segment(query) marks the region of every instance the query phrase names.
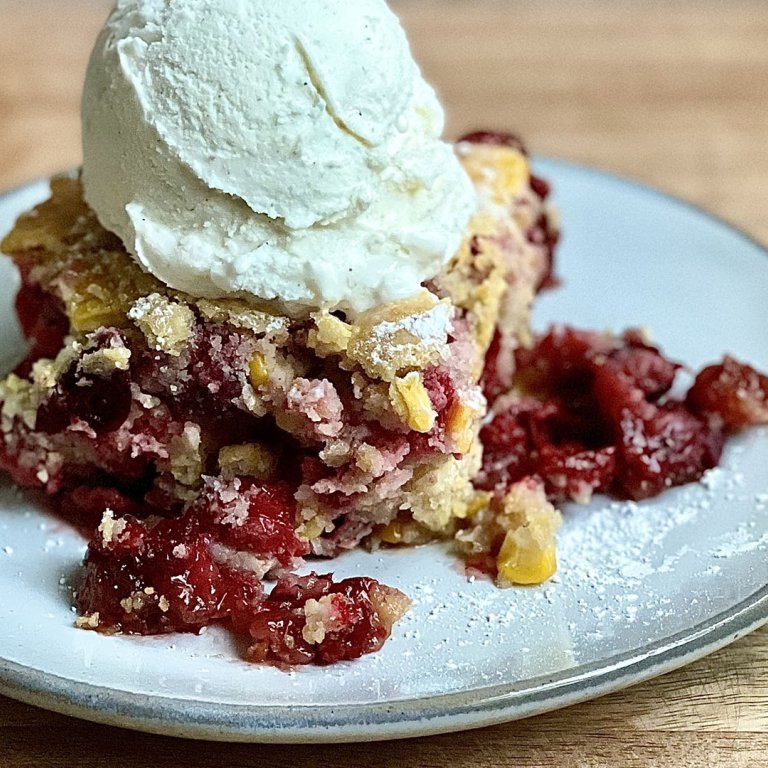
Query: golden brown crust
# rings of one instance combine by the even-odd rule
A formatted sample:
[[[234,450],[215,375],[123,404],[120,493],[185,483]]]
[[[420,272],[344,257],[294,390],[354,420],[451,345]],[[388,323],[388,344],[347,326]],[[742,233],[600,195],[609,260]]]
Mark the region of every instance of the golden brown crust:
[[[2,244],[31,282],[61,299],[70,324],[70,346],[85,343],[89,333],[104,326],[143,336],[149,348],[179,358],[193,333],[195,318],[229,328],[247,338],[250,348],[241,406],[257,417],[272,413],[279,426],[305,445],[321,445],[320,458],[330,467],[352,461],[348,489],[366,490],[368,497],[360,501],[361,515],[370,515],[374,524],[385,525],[403,514],[418,522],[419,529],[448,534],[478,499],[471,482],[480,462],[479,429],[486,407],[477,387],[486,353],[496,331],[501,330],[508,349],[526,341],[529,310],[537,286],[547,267],[542,251],[526,241],[525,228],[542,204],[531,190],[527,159],[516,150],[501,146],[461,144],[458,153],[477,187],[480,205],[456,256],[418,295],[347,319],[323,312],[302,319],[288,318],[266,303],[256,304],[237,298],[221,300],[199,299],[168,288],[139,267],[115,237],[104,230],[82,199],[80,180],[66,176],[52,180],[52,198],[21,218]],[[290,408],[296,403],[309,409],[317,383],[304,378],[318,359],[322,363],[321,398],[336,397],[335,384],[351,391],[366,418],[395,433],[430,433],[437,421],[424,376],[437,365],[452,367],[457,399],[444,419],[442,454],[423,464],[406,458],[399,466],[401,489],[388,508],[373,490],[392,477],[376,467],[387,459],[372,444],[337,437],[333,413],[310,412]],[[306,488],[299,491],[300,513],[308,539],[332,528],[333,510],[322,510],[322,493]],[[175,472],[186,486],[193,486],[197,458]],[[12,392],[15,379],[4,384],[6,412],[18,398]],[[47,394],[28,392],[32,383],[26,385],[24,404],[29,405]],[[445,488],[445,493],[433,494],[434,487]]]
[[[230,323],[248,328],[254,314],[275,320],[278,315],[267,305],[256,306],[241,300],[202,301],[170,289],[140,268],[115,236],[104,230],[83,200],[79,179],[65,176],[53,179],[51,198],[20,218],[0,246],[0,250],[11,255],[20,267],[34,272],[34,281],[63,300],[74,334],[83,334],[102,326],[132,327],[129,313],[137,300],[152,295],[171,297],[178,303],[200,308],[205,315],[225,314]],[[527,339],[527,319],[538,280],[545,268],[540,253],[525,241],[524,228],[530,224],[533,208],[528,161],[519,151],[504,146],[460,144],[458,154],[477,187],[480,205],[456,256],[432,282],[433,292],[463,312],[471,327],[476,349],[473,379],[478,379],[483,358],[499,322],[512,338]],[[345,330],[350,344],[325,351],[348,356],[352,364],[360,365],[371,376],[390,381],[405,370],[419,369],[436,362],[440,349],[416,350],[423,338],[408,335],[408,318],[433,308],[437,301],[426,293],[364,313]],[[315,318],[328,331],[327,315]],[[387,345],[395,347],[388,358],[382,353]],[[405,342],[397,345],[394,335]],[[280,317],[287,326],[292,320]]]

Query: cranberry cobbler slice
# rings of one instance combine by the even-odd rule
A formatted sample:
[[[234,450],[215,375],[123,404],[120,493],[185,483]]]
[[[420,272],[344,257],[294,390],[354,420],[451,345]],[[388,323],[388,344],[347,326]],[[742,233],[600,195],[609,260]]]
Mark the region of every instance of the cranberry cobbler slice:
[[[293,664],[350,658],[379,648],[408,604],[402,593],[366,578],[334,583],[329,577],[291,575],[307,556],[331,556],[360,544],[411,543],[454,536],[487,500],[487,492],[473,485],[483,457],[478,435],[488,407],[479,383],[491,345],[494,379],[502,389],[512,381],[516,349],[528,342],[528,315],[536,290],[549,279],[557,231],[546,205],[547,185],[531,176],[525,152],[512,140],[482,133],[459,144],[457,150],[479,193],[480,205],[458,254],[417,296],[351,317],[324,311],[299,319],[277,314],[271,306],[236,300],[203,300],[172,290],[141,270],[83,202],[79,180],[61,177],[52,183],[52,198],[21,218],[1,247],[16,263],[23,279],[16,310],[30,345],[28,357],[0,385],[2,408],[0,463],[20,485],[43,489],[64,515],[93,533],[78,599],[82,626],[99,630],[145,633],[198,629],[211,621],[225,621],[253,637],[252,659]],[[280,579],[268,598],[261,584],[264,578]]]

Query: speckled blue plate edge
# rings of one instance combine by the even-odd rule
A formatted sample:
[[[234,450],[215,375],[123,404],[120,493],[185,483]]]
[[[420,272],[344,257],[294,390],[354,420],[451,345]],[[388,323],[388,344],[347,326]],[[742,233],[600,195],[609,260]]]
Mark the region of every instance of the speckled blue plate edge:
[[[677,669],[722,648],[768,623],[768,584],[734,608],[658,644],[591,665],[574,668],[559,675],[526,681],[522,686],[502,685],[420,699],[344,706],[290,706],[238,705],[133,694],[69,680],[0,660],[0,694],[67,715],[100,723],[170,736],[212,740],[269,743],[333,743],[415,737],[481,727],[528,717],[592,699]]]

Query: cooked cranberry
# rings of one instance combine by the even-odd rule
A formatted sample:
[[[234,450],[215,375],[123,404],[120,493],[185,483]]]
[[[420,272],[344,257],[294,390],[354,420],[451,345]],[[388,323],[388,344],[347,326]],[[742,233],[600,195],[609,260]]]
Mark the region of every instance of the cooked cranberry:
[[[541,200],[545,200],[549,196],[551,189],[549,183],[543,179],[531,173],[530,180],[530,184],[533,191]]]
[[[768,423],[768,377],[749,366],[726,356],[720,364],[707,367],[700,372],[688,393],[686,402],[693,411],[704,416],[721,420],[726,429],[734,431],[752,425]]]
[[[117,367],[104,372],[82,368],[83,357],[115,345],[124,346],[122,338],[116,331],[104,330],[93,337],[78,359],[74,360],[59,380],[49,397],[40,407],[37,414],[36,428],[40,431],[51,434],[63,431],[71,424],[73,417],[87,423],[97,434],[112,432],[122,425],[130,412],[132,399],[130,373]]]
[[[583,448],[593,448],[605,445],[609,442],[610,434],[601,418],[590,391],[582,393],[570,389],[564,391],[564,396],[554,396],[550,399],[538,402],[538,406],[530,410],[525,420],[533,448],[539,451],[550,445],[580,444]]]
[[[503,366],[500,358],[502,351],[502,334],[497,330],[486,355],[484,367],[480,383],[484,394],[489,403],[493,403],[496,399],[510,388],[514,371],[513,365]]]
[[[632,382],[633,386],[642,391],[646,398],[654,402],[668,392],[672,386],[676,375],[681,366],[664,358],[656,348],[650,347],[628,346],[614,351],[604,364],[620,375],[625,376]]]
[[[582,502],[588,501],[593,493],[604,493],[610,490],[614,481],[616,470],[616,448],[612,446],[596,449],[584,449],[583,445],[575,444],[545,445],[539,451],[536,465],[537,473],[544,481],[546,491],[550,499],[557,501],[576,500]]]
[[[23,333],[33,343],[23,363],[18,366],[15,372],[20,376],[26,377],[31,369],[32,363],[41,358],[55,358],[62,346],[64,338],[69,331],[69,324],[62,303],[53,295],[28,282],[22,274],[22,284],[15,301],[16,313]]]
[[[554,226],[549,214],[545,211],[539,216],[531,227],[526,232],[526,237],[529,243],[539,246],[544,250],[545,267],[536,289],[539,290],[556,287],[560,282],[555,275],[555,264],[554,251],[560,239],[560,230]],[[544,187],[540,185],[540,191],[544,191]],[[535,177],[532,177],[532,185]]]
[[[295,535],[296,519],[296,505],[291,488],[286,483],[260,483],[251,478],[238,478],[230,482],[213,477],[207,480],[203,492],[190,508],[190,512],[200,523],[202,529],[211,533],[216,540],[231,547],[256,554],[275,557],[281,565],[291,566],[296,558],[308,553],[308,543]]]
[[[562,325],[555,325],[545,334],[537,339],[536,344],[529,348],[522,348],[517,351],[517,361],[520,373],[517,378],[533,379],[534,385],[549,385],[555,390],[574,383],[579,386],[583,386],[585,377],[590,376],[595,359],[607,356],[616,348],[615,339],[607,334],[577,329]]]
[[[518,351],[514,388],[535,394],[540,399],[511,395],[496,404],[496,417],[480,432],[485,450],[477,485],[484,489],[505,488],[528,474],[541,477],[552,500],[586,500],[594,492],[607,492],[623,498],[644,499],[672,486],[695,480],[718,462],[724,440],[717,423],[699,418],[689,406],[694,403],[706,414],[718,413],[720,422],[744,426],[744,416],[739,407],[747,401],[753,419],[765,406],[765,379],[732,363],[703,372],[685,404],[668,397],[680,365],[665,359],[658,349],[646,343],[637,331],[629,331],[620,338],[557,326],[538,340],[532,348]],[[742,395],[728,412],[729,395],[740,389],[751,396]]]
[[[59,512],[66,518],[76,524],[92,529],[98,525],[107,509],[112,510],[116,517],[123,517],[128,515],[137,516],[142,512],[141,505],[114,487],[78,485],[73,488],[63,491],[59,500]]]
[[[278,582],[269,596],[256,608],[251,617],[250,632],[253,642],[249,651],[249,658],[254,661],[283,665],[293,665],[313,663],[326,664],[353,659],[378,650],[390,635],[393,624],[402,614],[407,602],[401,593],[368,578],[352,578],[335,583],[331,576],[319,576],[313,573],[306,577],[290,576]]]
[[[538,401],[531,399],[520,399],[511,403],[509,408],[499,414],[489,423],[482,428],[480,438],[484,448],[483,464],[481,472],[476,481],[476,486],[487,491],[500,486],[505,488],[533,471],[535,464],[532,455],[533,447],[530,432],[528,416],[541,405]]]
[[[231,610],[230,601],[241,600],[245,594],[252,598],[260,598],[261,588],[257,578],[243,571],[235,571],[218,564],[213,560],[210,549],[210,535],[200,533],[196,522],[188,516],[180,521],[161,521],[153,531],[153,543],[155,547],[153,569],[153,584],[158,593],[167,597],[174,621],[192,627],[225,617]]]
[[[617,445],[617,466],[616,491],[618,495],[633,499],[643,499],[657,495],[667,488],[699,479],[705,471],[717,465],[723,446],[723,433],[712,430],[680,404],[673,403],[654,410],[652,415],[645,417],[636,415],[630,410],[625,411],[620,423],[620,439]]]
[[[76,363],[64,374],[51,395],[41,406],[37,415],[36,427],[39,431],[51,434],[62,431],[69,426],[73,416],[85,422],[98,434],[116,430],[125,420],[130,410],[131,400],[130,379],[125,371],[116,371],[108,376],[102,376],[76,373]]]
[[[216,564],[211,554],[211,536],[201,531],[197,521],[188,516],[180,519],[160,521],[152,528],[131,517],[115,519],[91,541],[85,561],[85,576],[78,592],[78,608],[83,614],[98,615],[98,628],[107,631],[119,630],[130,633],[151,634],[175,631],[194,631],[213,621],[225,618],[235,609],[242,611],[258,602],[261,596],[261,584],[252,574],[233,570]]]
[[[120,630],[151,633],[161,631],[159,612],[152,599],[153,616],[147,617],[148,610],[134,611],[132,602],[130,612],[120,603],[137,593],[145,593],[144,562],[146,558],[146,529],[138,521],[126,519],[119,539],[106,542],[97,535],[89,545],[84,564],[85,572],[77,592],[77,606],[80,613],[96,617],[98,621],[98,628],[108,631]]]

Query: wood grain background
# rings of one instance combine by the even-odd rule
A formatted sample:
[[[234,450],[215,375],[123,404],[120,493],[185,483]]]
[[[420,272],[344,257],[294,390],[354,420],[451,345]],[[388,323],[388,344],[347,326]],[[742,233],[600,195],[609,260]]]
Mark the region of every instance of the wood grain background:
[[[768,2],[727,2],[514,2],[510,0],[401,0],[393,3],[400,12],[426,74],[438,86],[447,110],[450,136],[477,127],[512,129],[524,136],[534,151],[584,162],[644,180],[715,212],[768,243]],[[140,735],[68,719],[0,698],[0,766],[4,768],[185,766],[189,768],[257,765],[298,768],[322,766],[531,767],[625,768],[684,765],[688,768],[768,766],[768,628],[696,664],[619,694],[538,718],[474,732],[370,746],[306,747],[223,746]],[[99,0],[0,0],[0,189],[77,164],[80,159],[78,101],[86,56],[109,5]]]

